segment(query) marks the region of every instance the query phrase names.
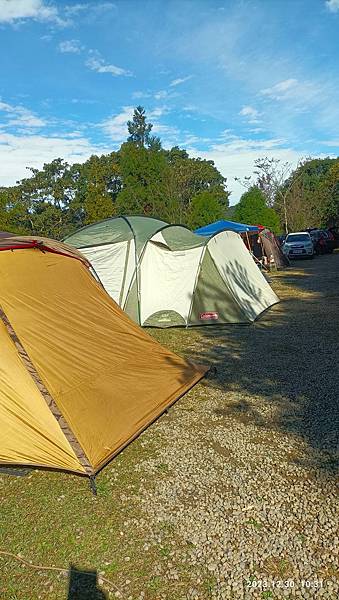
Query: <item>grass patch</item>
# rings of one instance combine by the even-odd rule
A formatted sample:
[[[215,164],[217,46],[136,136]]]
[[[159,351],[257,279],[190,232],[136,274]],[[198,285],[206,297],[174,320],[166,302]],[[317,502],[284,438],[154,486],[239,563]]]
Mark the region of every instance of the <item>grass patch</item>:
[[[263,525],[255,519],[252,518],[245,522],[246,525],[250,525],[259,530],[263,527]]]
[[[158,591],[162,585],[162,581],[160,576],[155,576],[151,578],[148,584],[148,588],[152,591]]]
[[[209,578],[204,580],[203,583],[203,588],[208,595],[209,596],[213,593],[216,588],[216,585],[217,583],[215,578],[209,577]]]

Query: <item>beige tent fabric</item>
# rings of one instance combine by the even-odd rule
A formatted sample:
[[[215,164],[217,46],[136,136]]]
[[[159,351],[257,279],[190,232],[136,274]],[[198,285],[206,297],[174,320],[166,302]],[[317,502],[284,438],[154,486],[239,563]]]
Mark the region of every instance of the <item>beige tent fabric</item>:
[[[88,269],[82,262],[71,257],[33,248],[12,251],[0,249],[0,304],[44,384],[82,448],[95,472],[204,375],[206,368],[194,366],[164,348],[127,317],[89,273]],[[66,440],[61,440],[62,433],[54,417],[53,426],[46,412],[46,402],[31,380],[21,368],[15,346],[2,326],[0,344],[6,338],[8,358],[2,368],[10,378],[12,362],[21,373],[6,386],[0,381],[0,403],[6,404],[7,416],[0,433],[0,462],[36,464],[67,469],[78,472],[84,472]],[[19,424],[28,402],[32,420],[26,428]],[[13,441],[10,452],[3,441],[12,436]],[[60,247],[58,243],[47,242],[53,251]],[[32,438],[35,428],[39,437],[39,442]]]
[[[0,347],[1,351],[0,370],[0,462],[7,463],[33,464],[84,472],[82,467],[56,421],[45,402],[42,402],[42,397],[32,378],[24,367],[2,321],[0,321]]]

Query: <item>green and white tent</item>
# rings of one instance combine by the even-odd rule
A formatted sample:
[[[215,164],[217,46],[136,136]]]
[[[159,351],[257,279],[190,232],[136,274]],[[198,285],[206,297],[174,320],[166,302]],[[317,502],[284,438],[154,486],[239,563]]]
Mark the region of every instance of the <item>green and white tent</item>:
[[[141,325],[161,327],[198,325],[215,323],[246,323],[254,321],[261,313],[279,300],[256,265],[239,235],[232,231],[222,231],[208,238],[196,235],[184,226],[168,224],[156,219],[139,216],[111,218],[85,227],[63,240],[81,250],[93,266],[107,292],[131,318]]]

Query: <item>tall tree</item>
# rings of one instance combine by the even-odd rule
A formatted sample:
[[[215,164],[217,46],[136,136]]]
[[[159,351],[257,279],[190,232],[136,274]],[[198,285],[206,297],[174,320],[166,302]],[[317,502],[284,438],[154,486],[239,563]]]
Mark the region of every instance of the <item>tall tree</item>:
[[[187,217],[187,224],[191,229],[195,229],[221,219],[224,218],[225,214],[224,208],[216,196],[212,193],[208,191],[203,191],[192,198],[189,211]]]
[[[212,196],[217,199],[223,211],[228,207],[229,197],[229,193],[226,189],[226,180],[216,168],[213,162],[201,159],[189,158],[185,150],[181,150],[175,147],[165,153],[169,165],[164,178],[164,193],[168,206],[176,207],[176,221],[187,225],[192,199],[202,192],[207,192]]]
[[[253,186],[246,192],[242,196],[234,211],[234,216],[237,221],[253,225],[259,224],[269,228],[272,231],[276,233],[280,232],[280,220],[278,215],[273,208],[267,207],[265,196],[262,190],[255,186]]]
[[[109,154],[100,156],[92,155],[86,162],[81,165],[74,165],[71,169],[72,176],[76,183],[76,191],[73,200],[70,205],[71,217],[72,223],[77,227],[110,217],[115,213],[115,202],[122,185],[120,173],[119,160],[119,155],[115,151]]]
[[[29,214],[25,206],[22,202],[17,187],[0,188],[0,231],[3,230],[19,234],[29,234],[32,230],[32,225]]]
[[[328,225],[338,223],[339,217],[339,159],[326,158],[324,159],[310,159],[305,161],[299,165],[282,187],[281,193],[285,195],[286,201],[286,209],[291,230],[294,231],[311,227],[327,226]],[[276,204],[277,211],[281,211],[281,207],[278,201]]]
[[[68,206],[73,194],[69,172],[69,165],[61,159],[55,159],[50,163],[44,164],[42,170],[30,168],[32,176],[19,181],[18,185],[8,189],[8,210],[14,219],[18,221],[18,229],[25,229],[25,232],[58,238],[63,236],[64,224],[68,219]]]
[[[140,146],[131,142],[126,142],[121,147],[119,154],[119,162],[121,175],[123,184],[120,192],[117,197],[117,213],[137,213],[156,216],[160,216],[162,199],[162,184],[163,176],[166,166],[166,161],[163,151],[154,150]]]
[[[138,106],[134,111],[132,120],[128,120],[127,124],[129,135],[127,141],[135,143],[137,146],[142,147],[148,146],[150,142],[154,144],[156,140],[150,136],[151,131],[153,127],[153,124],[145,122],[147,121],[145,110],[142,106]]]
[[[260,189],[263,193],[268,207],[274,207],[279,213],[284,226],[285,232],[288,233],[289,227],[287,205],[287,197],[294,187],[298,188],[298,177],[290,178],[294,168],[291,163],[281,161],[280,159],[265,157],[254,160],[254,176],[247,176],[242,179],[236,177],[235,180],[239,182],[248,190],[254,186]],[[298,167],[303,164],[306,159],[301,159],[298,164]]]

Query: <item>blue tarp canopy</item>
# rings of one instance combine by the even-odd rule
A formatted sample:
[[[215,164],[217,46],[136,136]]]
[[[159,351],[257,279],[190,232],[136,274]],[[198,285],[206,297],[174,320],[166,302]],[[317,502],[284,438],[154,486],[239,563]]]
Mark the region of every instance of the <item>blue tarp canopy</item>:
[[[200,228],[196,229],[194,233],[205,236],[210,236],[215,234],[219,232],[226,229],[234,231],[238,233],[253,231],[259,231],[259,228],[255,226],[224,220],[220,220]]]

